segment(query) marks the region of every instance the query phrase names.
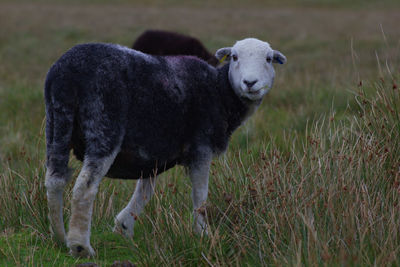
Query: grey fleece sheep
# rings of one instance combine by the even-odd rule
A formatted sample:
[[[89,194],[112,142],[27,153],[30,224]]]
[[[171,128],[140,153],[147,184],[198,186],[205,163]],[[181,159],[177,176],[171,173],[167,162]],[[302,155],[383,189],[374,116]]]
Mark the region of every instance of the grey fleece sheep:
[[[64,54],[49,70],[45,84],[47,167],[45,183],[47,194],[51,227],[56,238],[65,242],[74,256],[86,256],[95,255],[90,243],[90,233],[93,204],[102,177],[129,179],[139,179],[133,197],[125,208],[116,217],[114,230],[132,237],[135,219],[154,193],[156,175],[178,164],[187,167],[192,183],[194,231],[207,233],[207,226],[201,209],[207,199],[209,167],[213,157],[225,151],[231,134],[260,104],[263,97],[272,86],[274,77],[273,63],[285,64],[286,58],[280,52],[272,49],[268,43],[251,38],[236,42],[234,46],[219,49],[216,54],[217,59],[225,58],[230,63],[218,69],[193,56],[151,56],[122,46],[110,44],[89,44],[77,45]],[[62,210],[64,188],[70,179],[70,173],[68,168],[69,154],[71,148],[79,160],[83,161],[83,166],[74,186],[68,236],[65,235]]]

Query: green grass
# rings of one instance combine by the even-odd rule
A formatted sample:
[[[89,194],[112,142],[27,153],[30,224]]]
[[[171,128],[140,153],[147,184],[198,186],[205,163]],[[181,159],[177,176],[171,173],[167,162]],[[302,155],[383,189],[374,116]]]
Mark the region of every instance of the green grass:
[[[361,1],[272,1],[268,4],[256,0],[244,7],[244,3],[221,1],[214,7],[213,2],[171,1],[164,3],[120,0],[111,5],[104,1],[67,2],[59,0],[53,3],[46,1],[22,2],[0,1],[0,266],[72,266],[78,263],[95,262],[101,266],[109,266],[116,260],[129,260],[139,266],[191,266],[334,265],[399,265],[400,238],[399,233],[400,217],[398,212],[400,177],[400,108],[399,89],[394,88],[400,81],[398,16],[400,5],[395,1],[367,1],[361,6]],[[192,234],[190,184],[180,166],[162,175],[155,194],[136,224],[134,238],[129,240],[111,232],[114,218],[127,202],[133,192],[135,181],[103,180],[95,203],[91,242],[97,254],[93,259],[75,259],[70,256],[66,247],[53,241],[49,229],[44,181],[45,164],[43,82],[50,65],[69,48],[77,43],[97,41],[121,43],[128,46],[146,28],[159,28],[179,31],[196,36],[212,51],[250,35],[268,41],[288,57],[287,65],[276,67],[276,84],[255,115],[234,134],[227,153],[213,161],[207,210],[210,232],[207,238]],[[69,219],[72,182],[65,192],[65,222]],[[74,168],[74,178],[79,173],[80,163],[73,158],[69,164]]]

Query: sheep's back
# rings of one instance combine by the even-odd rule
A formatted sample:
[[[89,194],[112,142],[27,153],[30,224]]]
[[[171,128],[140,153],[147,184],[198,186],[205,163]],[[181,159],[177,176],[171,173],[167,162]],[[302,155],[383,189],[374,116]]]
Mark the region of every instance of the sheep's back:
[[[58,99],[60,103],[75,102],[76,110],[73,133],[72,147],[77,158],[82,161],[88,150],[93,151],[98,148],[87,142],[87,135],[102,135],[103,142],[113,142],[109,135],[123,135],[121,149],[109,171],[108,175],[112,177],[133,179],[153,175],[155,166],[160,172],[186,160],[190,155],[198,140],[199,128],[204,127],[204,120],[207,116],[207,108],[202,105],[206,102],[212,103],[210,90],[216,78],[216,70],[204,62],[193,57],[153,57],[118,45],[100,44],[87,44],[74,47],[59,59],[50,72],[59,81],[68,81],[68,88],[59,87],[55,89],[63,92],[63,98]],[[95,130],[88,126],[93,117],[102,117]],[[104,149],[103,154],[112,153]],[[104,144],[105,148],[113,144]]]

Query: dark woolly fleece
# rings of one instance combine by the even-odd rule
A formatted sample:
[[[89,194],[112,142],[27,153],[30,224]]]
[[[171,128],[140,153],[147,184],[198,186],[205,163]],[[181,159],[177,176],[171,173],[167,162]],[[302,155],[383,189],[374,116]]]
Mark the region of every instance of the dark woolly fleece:
[[[49,70],[45,84],[47,158],[47,166],[57,177],[64,177],[68,170],[69,150],[73,149],[74,153],[79,160],[88,159],[95,164],[96,160],[109,155],[121,145],[120,151],[106,176],[113,178],[134,179],[145,178],[170,168],[177,164],[188,166],[197,160],[199,151],[208,146],[216,155],[225,150],[232,132],[239,126],[245,117],[249,108],[245,100],[239,99],[231,87],[228,78],[229,64],[217,69],[196,57],[186,56],[171,57],[151,56],[117,45],[96,43],[77,45],[64,54]]]
[[[196,38],[178,33],[160,30],[147,30],[138,37],[131,48],[148,54],[155,55],[191,55],[196,56],[206,61],[213,66],[217,66],[219,63],[218,59],[206,49],[200,41]]]

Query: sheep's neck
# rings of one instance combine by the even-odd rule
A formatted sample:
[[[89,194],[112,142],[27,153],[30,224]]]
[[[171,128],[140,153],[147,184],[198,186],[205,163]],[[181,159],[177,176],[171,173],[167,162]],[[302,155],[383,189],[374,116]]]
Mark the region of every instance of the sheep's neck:
[[[227,131],[230,134],[235,130],[251,115],[252,115],[259,105],[260,105],[261,101],[253,101],[239,97],[234,91],[230,84],[228,72],[229,72],[229,64],[227,64],[222,67],[218,69],[218,83],[219,87],[218,89],[223,105],[223,110],[227,117],[228,127]]]

